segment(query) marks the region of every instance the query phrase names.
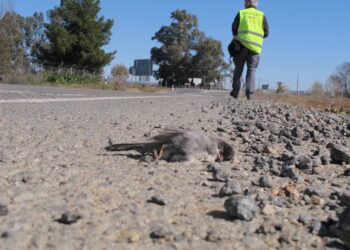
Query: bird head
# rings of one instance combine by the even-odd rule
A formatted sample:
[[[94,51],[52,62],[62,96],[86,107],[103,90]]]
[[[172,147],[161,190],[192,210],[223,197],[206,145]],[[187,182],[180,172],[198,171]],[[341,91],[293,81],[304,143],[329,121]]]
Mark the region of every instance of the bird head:
[[[220,153],[219,161],[229,161],[233,159],[235,154],[234,150],[232,146],[226,142],[222,140],[219,140],[218,146]]]

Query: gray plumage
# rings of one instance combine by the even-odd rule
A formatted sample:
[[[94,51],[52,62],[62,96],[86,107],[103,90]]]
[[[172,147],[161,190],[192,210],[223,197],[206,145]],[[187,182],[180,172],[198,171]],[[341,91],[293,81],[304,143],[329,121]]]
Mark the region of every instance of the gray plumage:
[[[135,150],[143,155],[152,155],[155,160],[165,160],[169,162],[192,161],[196,160],[213,162],[216,161],[228,161],[234,158],[234,151],[232,147],[222,139],[206,135],[205,133],[201,132],[183,129],[167,129],[155,136],[149,141],[141,143],[111,144],[105,148],[108,151],[122,151]]]

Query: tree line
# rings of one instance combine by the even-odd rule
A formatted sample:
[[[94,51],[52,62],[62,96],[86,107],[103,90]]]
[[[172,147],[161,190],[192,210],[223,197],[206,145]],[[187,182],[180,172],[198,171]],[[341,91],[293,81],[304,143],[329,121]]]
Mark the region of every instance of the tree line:
[[[59,65],[72,66],[92,71],[98,70],[102,71],[103,67],[112,61],[116,52],[112,52],[108,53],[103,50],[103,46],[108,44],[110,39],[113,20],[107,20],[97,15],[100,11],[100,0],[61,0],[60,5],[48,11],[46,23],[44,13],[34,13],[34,15],[29,17],[24,17],[15,12],[7,5],[2,1],[0,13],[0,74],[10,73],[15,74],[22,70],[27,69],[34,71],[41,66],[55,66]]]
[[[329,76],[325,83],[323,85],[321,82],[317,81],[313,83],[310,89],[310,93],[317,96],[328,95],[332,96],[345,97],[350,98],[350,62],[345,62],[338,66],[333,74]]]
[[[100,0],[61,0],[59,5],[48,11],[46,16],[42,13],[35,13],[31,16],[24,17],[15,12],[11,6],[11,0],[0,0],[0,75],[17,75],[25,71],[34,72],[46,66],[56,66],[61,65],[78,68],[93,72],[102,72],[104,67],[112,62],[116,55],[116,51],[106,52],[103,47],[110,42],[114,20],[106,19],[100,15]],[[159,46],[153,47],[150,51],[151,60],[159,67],[152,74],[160,81],[163,86],[182,85],[190,78],[202,78],[203,82],[207,83],[219,80],[223,72],[228,72],[229,64],[225,62],[222,42],[207,36],[204,32],[199,30],[199,22],[198,17],[183,10],[175,10],[170,15],[171,24],[162,26],[151,39],[158,42]],[[350,63],[344,63],[338,69],[327,81],[327,86],[337,94],[342,93],[345,97],[350,95]],[[113,75],[118,76],[121,80],[125,80],[128,73],[126,67],[122,65],[116,65],[112,70]]]

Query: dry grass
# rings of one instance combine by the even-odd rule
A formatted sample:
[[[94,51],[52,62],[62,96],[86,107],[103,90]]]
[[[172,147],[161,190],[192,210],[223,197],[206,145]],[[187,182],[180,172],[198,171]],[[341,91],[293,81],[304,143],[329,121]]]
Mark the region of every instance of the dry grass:
[[[50,84],[52,87],[52,85],[61,87],[80,88],[92,89],[113,90],[125,91],[142,92],[169,92],[169,89],[160,87],[159,86],[149,85],[145,85],[137,83],[126,83],[117,81],[117,82],[105,84],[105,83],[83,84]]]
[[[346,113],[350,115],[350,98],[345,98],[341,99],[340,97],[334,98],[323,96],[299,95],[300,96],[289,94],[279,94],[271,93],[267,94],[263,93],[259,93],[256,95],[256,99],[268,101],[275,103],[281,103],[306,107],[310,107],[322,110],[327,110],[338,113],[338,112],[342,112]]]

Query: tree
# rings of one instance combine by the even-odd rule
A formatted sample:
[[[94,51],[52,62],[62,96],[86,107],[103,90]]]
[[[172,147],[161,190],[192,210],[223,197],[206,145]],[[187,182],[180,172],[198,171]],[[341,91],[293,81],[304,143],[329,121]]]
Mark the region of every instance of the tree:
[[[311,95],[316,96],[323,96],[324,94],[324,89],[322,84],[318,81],[316,81],[316,82],[312,84],[310,91]]]
[[[2,61],[3,69],[3,73],[8,73],[10,69],[15,69],[19,66],[23,66],[25,63],[25,55],[24,50],[22,46],[22,42],[24,38],[22,32],[21,28],[23,27],[23,17],[19,15],[14,12],[10,11],[5,13],[2,17],[0,21],[0,31],[2,39],[0,43],[2,43],[4,47],[0,50],[2,50],[1,54],[4,55],[4,59]]]
[[[8,1],[0,1],[0,75],[4,75],[10,70],[11,64],[11,39],[8,33],[7,27],[8,28],[10,24],[6,22],[4,18],[5,16],[6,15],[12,11],[11,3]]]
[[[11,78],[20,76],[35,67],[32,63],[31,53],[33,44],[41,38],[40,35],[43,29],[44,15],[41,13],[36,13],[32,16],[24,17],[18,14],[13,11],[13,2],[10,0],[0,0],[0,75],[4,75],[11,74]]]
[[[153,47],[151,50],[151,58],[155,64],[159,65],[158,70],[154,74],[157,79],[162,79],[162,85],[181,85],[187,82],[189,78],[194,78],[198,77],[202,78],[206,83],[218,77],[220,64],[223,62],[223,54],[220,42],[210,38],[206,38],[204,33],[199,31],[198,24],[198,18],[194,15],[189,14],[184,10],[177,10],[171,13],[171,17],[172,21],[170,25],[161,27],[152,39],[157,41],[161,44],[160,47]]]
[[[1,20],[0,25],[0,75],[4,75],[5,74],[9,71],[11,64],[11,45],[10,40],[6,34],[4,30],[4,25],[5,25]]]
[[[289,91],[288,87],[282,82],[277,82],[278,86],[276,92],[278,94],[287,94]]]
[[[97,17],[100,10],[100,0],[61,0],[60,6],[50,10],[48,15],[50,22],[45,25],[45,32],[46,40],[37,44],[34,51],[37,61],[42,64],[47,64],[56,65],[63,64],[72,66],[72,65],[89,70],[102,70],[103,67],[111,62],[116,52],[107,53],[101,48],[109,42],[111,34],[111,29],[113,25],[113,20],[105,20],[104,17]]]
[[[329,88],[333,93],[334,95],[339,96],[341,95],[350,98],[350,62],[346,62],[338,66],[338,67],[335,73],[328,78],[327,83]]]
[[[31,53],[33,44],[37,41],[41,39],[40,32],[43,28],[43,23],[44,17],[42,13],[36,13],[32,16],[28,17],[24,17],[12,11],[9,11],[2,15],[2,17],[0,20],[0,35],[1,33],[0,44],[2,45],[0,50],[1,60],[0,64],[2,65],[6,64],[7,71],[12,69],[16,75],[20,74],[32,68],[31,61],[32,63]]]
[[[35,55],[33,52],[33,48],[34,50],[36,44],[41,42],[45,40],[44,25],[44,14],[40,12],[35,12],[33,15],[25,18],[24,29],[24,42],[23,46],[25,49],[27,57],[31,63],[36,61],[35,60]]]
[[[118,80],[122,81],[126,81],[128,77],[129,73],[127,67],[122,64],[118,64],[114,66],[111,71],[112,76]]]
[[[169,26],[162,26],[152,39],[157,41],[162,44],[159,48],[155,47],[151,49],[151,58],[154,62],[154,63],[159,65],[158,69],[155,73],[155,77],[158,79],[163,79],[163,85],[182,84],[186,82],[190,71],[191,52],[193,51],[193,44],[200,34],[198,27],[198,21],[197,17],[187,13],[185,10],[177,10],[171,13],[171,17],[174,21]]]
[[[202,78],[204,82],[212,82],[219,79],[221,74],[220,71],[222,66],[224,69],[226,66],[223,59],[224,54],[222,50],[221,42],[218,41],[211,38],[202,37],[199,41],[196,47],[197,54],[193,56],[192,63],[193,71],[193,75],[196,77]]]

